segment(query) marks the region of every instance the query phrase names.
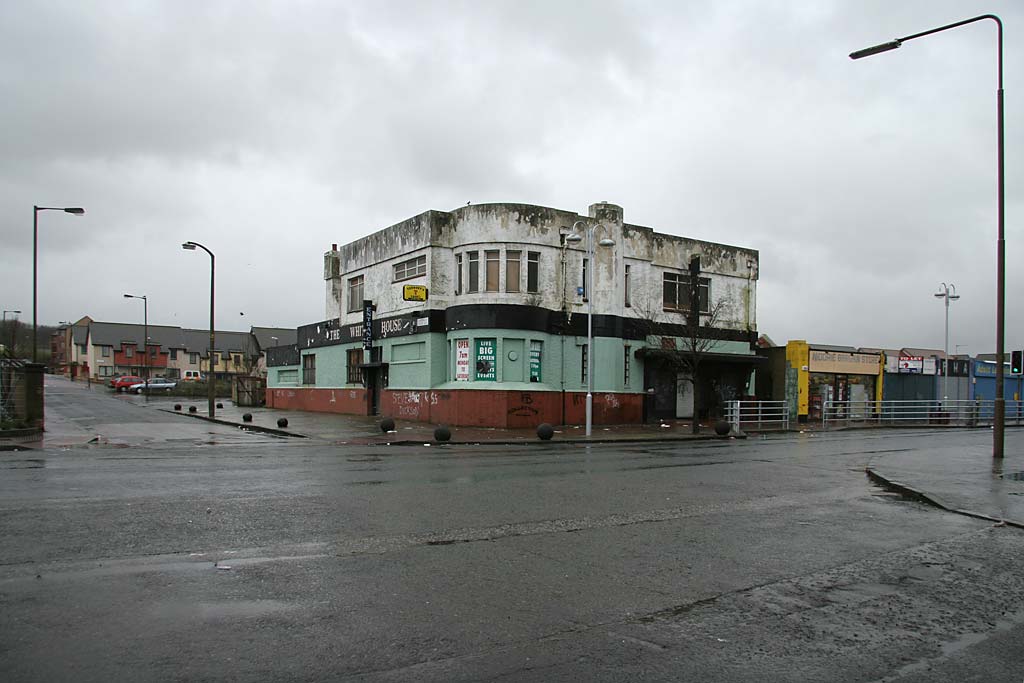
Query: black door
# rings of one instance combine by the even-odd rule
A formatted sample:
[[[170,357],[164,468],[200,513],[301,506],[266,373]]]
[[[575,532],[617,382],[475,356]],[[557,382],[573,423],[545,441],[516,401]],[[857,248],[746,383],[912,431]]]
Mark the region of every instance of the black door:
[[[675,418],[676,408],[676,370],[651,363],[647,363],[644,369],[644,384],[645,390],[644,413],[644,421]]]

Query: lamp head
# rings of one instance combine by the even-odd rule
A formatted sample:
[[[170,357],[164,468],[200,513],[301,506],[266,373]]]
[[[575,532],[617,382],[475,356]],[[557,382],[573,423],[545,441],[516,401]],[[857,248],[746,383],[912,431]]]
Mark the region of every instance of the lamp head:
[[[85,214],[85,209],[80,207],[69,207],[62,210],[67,213],[80,216]]]
[[[599,246],[604,247],[609,247],[614,246],[615,242],[609,238],[603,238],[598,242]]]
[[[574,232],[566,237],[566,242],[574,244],[581,242],[583,238],[579,234]]]
[[[134,296],[129,294],[124,294],[123,297],[127,299],[134,298]]]
[[[182,248],[186,250],[194,250],[196,249],[196,245],[194,243],[190,242],[186,242],[182,244]]]
[[[860,59],[866,57],[881,53],[899,48],[903,44],[898,39],[866,48],[850,53],[849,57],[854,60]]]

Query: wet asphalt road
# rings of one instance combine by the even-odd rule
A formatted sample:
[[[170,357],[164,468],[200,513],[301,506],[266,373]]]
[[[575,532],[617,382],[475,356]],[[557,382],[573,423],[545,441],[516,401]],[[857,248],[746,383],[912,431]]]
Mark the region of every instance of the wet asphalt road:
[[[92,429],[105,424],[121,430],[115,443],[0,454],[0,680],[366,680],[1021,681],[1024,677],[1024,532],[944,512],[886,494],[868,483],[862,469],[874,455],[940,447],[989,448],[989,431],[885,432],[782,436],[764,440],[645,444],[405,447],[351,447],[249,434],[139,407],[99,392],[48,395],[50,414]],[[1021,447],[1021,431],[1007,432],[1007,449]]]

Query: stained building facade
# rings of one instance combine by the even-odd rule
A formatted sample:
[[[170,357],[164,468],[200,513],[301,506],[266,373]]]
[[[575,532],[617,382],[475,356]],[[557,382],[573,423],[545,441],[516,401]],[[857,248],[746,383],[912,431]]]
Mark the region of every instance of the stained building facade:
[[[585,214],[522,204],[469,205],[450,212],[429,211],[324,254],[325,320],[297,328],[297,346],[268,351],[268,405],[280,408],[379,415],[456,425],[531,427],[540,423],[577,424],[583,421],[588,380],[593,382],[594,424],[623,424],[658,418],[691,417],[694,411],[690,364],[683,362],[699,351],[698,412],[713,416],[725,400],[750,393],[756,335],[758,251],[670,235],[624,222],[621,206],[598,202]],[[587,341],[587,314],[592,306],[592,342]],[[593,255],[588,255],[587,238],[593,235]]]

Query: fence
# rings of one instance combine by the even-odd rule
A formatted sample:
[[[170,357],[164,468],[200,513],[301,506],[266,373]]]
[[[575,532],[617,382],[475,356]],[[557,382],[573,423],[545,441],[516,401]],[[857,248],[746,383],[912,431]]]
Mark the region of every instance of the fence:
[[[994,414],[994,400],[914,400],[892,401],[825,401],[822,412],[823,427],[862,425],[932,425],[987,426],[992,425]],[[1005,402],[1005,424],[1024,424],[1024,402],[1009,400]]]
[[[43,403],[42,365],[29,363],[15,359],[1,358],[0,363],[0,421],[5,429],[25,427],[42,427]]]
[[[728,401],[726,407],[726,421],[731,424],[735,432],[743,429],[750,430],[779,429],[785,430],[789,428],[789,409],[786,401]]]

